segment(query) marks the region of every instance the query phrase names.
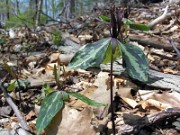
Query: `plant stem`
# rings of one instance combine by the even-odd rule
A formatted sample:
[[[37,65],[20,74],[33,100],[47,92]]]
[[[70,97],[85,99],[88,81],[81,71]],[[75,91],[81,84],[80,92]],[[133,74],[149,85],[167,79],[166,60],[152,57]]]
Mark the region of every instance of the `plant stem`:
[[[125,24],[125,42],[127,45],[129,38],[128,40],[128,35],[129,25]]]
[[[111,113],[112,115],[111,114],[112,127],[113,135],[115,135],[115,127],[114,116],[114,112],[113,99],[113,52],[112,50],[111,57],[111,63],[110,76],[110,94],[111,108]]]

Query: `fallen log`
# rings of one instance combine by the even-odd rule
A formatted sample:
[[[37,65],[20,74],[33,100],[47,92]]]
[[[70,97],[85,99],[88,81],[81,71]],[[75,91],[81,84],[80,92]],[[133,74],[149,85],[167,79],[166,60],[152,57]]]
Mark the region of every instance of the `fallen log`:
[[[170,44],[168,40],[159,38],[145,37],[142,38],[142,36],[135,34],[130,34],[130,41],[134,41],[139,43],[140,45],[145,46],[149,46],[159,49],[164,49],[166,51],[172,51],[174,50],[172,46]],[[174,42],[174,44],[177,48],[178,49],[180,50],[180,44],[178,42]]]
[[[148,73],[149,75],[149,79],[146,85],[151,87],[160,88],[158,89],[174,90],[178,92],[180,92],[180,76],[178,75],[167,74],[153,70],[150,69]],[[123,68],[121,63],[123,63],[119,60],[117,61],[115,61],[113,65],[114,66],[113,69],[113,74],[115,75],[119,75],[123,74],[127,76],[127,73],[125,72],[125,68]],[[110,68],[110,64],[101,64],[100,67],[102,71],[108,71],[109,73]]]

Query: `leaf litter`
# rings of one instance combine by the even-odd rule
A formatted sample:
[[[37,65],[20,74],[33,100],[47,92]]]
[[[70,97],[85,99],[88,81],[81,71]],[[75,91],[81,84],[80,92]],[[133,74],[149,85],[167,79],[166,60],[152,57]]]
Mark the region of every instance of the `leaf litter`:
[[[35,127],[37,115],[42,99],[44,98],[41,90],[43,83],[48,83],[52,88],[56,88],[53,72],[53,68],[54,64],[60,65],[66,71],[60,75],[67,78],[66,86],[65,90],[76,91],[92,99],[108,105],[104,107],[91,107],[76,98],[72,98],[65,106],[62,113],[58,113],[45,131],[48,135],[55,134],[63,134],[70,135],[75,134],[82,135],[87,134],[92,135],[100,132],[110,134],[108,128],[111,129],[111,123],[109,120],[109,88],[108,79],[110,73],[91,68],[90,71],[78,70],[70,70],[63,66],[68,64],[74,55],[74,52],[67,53],[69,48],[67,49],[62,49],[64,44],[69,44],[73,43],[74,48],[78,48],[86,43],[99,40],[99,36],[106,37],[108,34],[107,27],[100,25],[100,21],[94,18],[89,19],[85,16],[72,21],[72,25],[76,27],[78,23],[80,27],[70,34],[66,34],[74,29],[67,29],[67,24],[59,24],[59,27],[66,27],[64,42],[61,43],[62,47],[53,46],[52,39],[52,35],[47,31],[54,31],[52,30],[58,26],[53,26],[45,27],[46,31],[43,30],[35,33],[24,27],[16,28],[14,38],[6,36],[6,42],[1,46],[0,75],[1,78],[7,76],[6,82],[9,84],[12,78],[3,67],[3,61],[8,62],[8,65],[12,67],[14,72],[22,79],[27,79],[31,85],[21,91],[22,94],[20,99],[18,92],[10,92],[11,96],[18,106],[28,122],[33,133],[35,133]],[[180,117],[176,110],[179,106],[179,93],[172,89],[171,91],[149,87],[142,89],[142,87],[134,83],[123,74],[119,75],[114,75],[114,84],[115,94],[113,105],[116,111],[116,122],[118,133],[127,133],[123,130],[129,129],[124,126],[138,125],[139,123],[142,132],[151,132],[152,129],[154,133],[165,134],[178,134],[173,125],[171,124],[177,120],[175,119],[166,120],[167,117]],[[155,70],[167,74],[173,74],[178,76],[180,73],[180,61],[176,53],[171,48],[167,38],[168,37],[174,38],[174,43],[179,49],[179,24],[175,23],[171,26],[167,27],[169,23],[160,23],[151,33],[143,33],[139,31],[130,30],[130,40],[137,42],[138,46],[142,46],[147,56],[150,67]],[[151,19],[158,18],[157,11],[162,11],[164,4],[158,5],[155,4],[148,7],[140,8],[133,8],[130,18],[137,23],[148,23]],[[0,108],[1,128],[12,130],[14,124],[19,124],[12,110],[7,108],[7,104],[1,92]],[[142,124],[144,118],[156,118],[150,115],[154,115],[160,113],[156,116],[163,114],[166,116],[165,111],[173,114],[162,118],[162,124],[154,123],[146,123]],[[172,4],[170,10],[177,9],[177,5]],[[88,26],[84,27],[83,26],[81,19],[86,20],[85,22]],[[147,129],[148,125],[153,127],[151,129]],[[167,126],[165,123],[167,122],[172,123]],[[176,108],[173,111],[167,108]],[[148,44],[144,43],[148,40]],[[98,28],[94,27],[99,25]]]

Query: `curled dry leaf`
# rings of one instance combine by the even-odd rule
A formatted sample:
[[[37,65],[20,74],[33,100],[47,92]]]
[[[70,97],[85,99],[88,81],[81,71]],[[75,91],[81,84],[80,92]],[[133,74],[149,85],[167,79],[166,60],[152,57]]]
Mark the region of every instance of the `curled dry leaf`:
[[[79,35],[78,38],[80,39],[81,43],[87,43],[85,42],[90,41],[94,38],[93,37],[92,35]]]
[[[120,78],[116,78],[114,79],[116,86],[116,88],[119,89],[121,87],[125,87],[127,83],[127,80],[125,79]]]
[[[142,100],[144,100],[153,99],[160,102],[164,104],[166,104],[173,107],[179,107],[180,105],[180,98],[179,100],[180,95],[179,93],[175,91],[169,92],[165,92],[159,93],[155,91],[149,91],[139,90],[139,94]]]
[[[32,118],[36,116],[36,113],[34,111],[30,111],[25,117],[26,120],[28,121],[32,119]]]
[[[160,110],[164,110],[168,108],[169,108],[173,107],[169,105],[158,101],[153,99],[149,99],[145,101],[141,101],[140,104],[144,110],[151,109],[153,107],[155,107]]]
[[[129,98],[123,97],[121,95],[121,97],[127,104],[133,108],[134,108],[139,104],[134,100]]]
[[[51,63],[57,62],[59,57],[60,53],[53,53],[49,56],[50,62]]]
[[[54,69],[54,66],[55,64],[57,68],[58,66],[58,64],[56,63],[49,63],[51,64],[47,64],[45,68],[45,69],[52,70]]]

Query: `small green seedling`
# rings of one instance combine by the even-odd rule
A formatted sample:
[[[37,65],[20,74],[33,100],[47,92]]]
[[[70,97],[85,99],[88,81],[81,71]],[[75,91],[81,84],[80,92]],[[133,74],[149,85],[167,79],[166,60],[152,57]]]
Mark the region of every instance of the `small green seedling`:
[[[55,45],[60,45],[60,44],[62,40],[62,35],[60,31],[54,31],[53,33],[52,31],[53,39],[52,40]]]

